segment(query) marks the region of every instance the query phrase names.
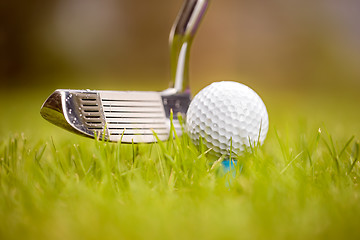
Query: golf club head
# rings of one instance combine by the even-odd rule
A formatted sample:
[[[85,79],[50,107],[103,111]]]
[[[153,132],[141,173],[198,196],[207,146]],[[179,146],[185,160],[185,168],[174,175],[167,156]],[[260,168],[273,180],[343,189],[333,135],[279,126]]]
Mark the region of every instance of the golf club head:
[[[185,114],[190,103],[190,95],[186,94],[162,95],[162,92],[120,91],[98,91],[76,90],[56,90],[45,102],[42,107],[40,112],[43,117],[50,122],[58,126],[75,133],[92,138],[97,137],[110,141],[129,143],[148,143],[157,141],[155,133],[159,140],[165,140],[169,139],[171,120],[170,122],[171,109],[173,112],[173,126],[179,136],[182,132],[178,118],[178,114]]]
[[[69,131],[92,138],[96,137],[110,141],[129,143],[147,143],[166,140],[170,137],[171,122],[170,117],[173,111],[173,126],[178,135],[182,134],[180,123],[178,119],[178,114],[185,115],[191,100],[190,95],[188,73],[190,46],[200,22],[207,8],[209,0],[186,0],[174,24],[170,34],[172,84],[169,88],[161,92],[143,91],[101,91],[79,90],[56,90],[44,103],[40,112],[43,117],[50,122]]]

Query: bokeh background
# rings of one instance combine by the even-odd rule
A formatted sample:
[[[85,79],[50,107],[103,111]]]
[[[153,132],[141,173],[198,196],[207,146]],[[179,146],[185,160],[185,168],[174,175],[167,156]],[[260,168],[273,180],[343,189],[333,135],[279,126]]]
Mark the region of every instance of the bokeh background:
[[[76,87],[80,88],[143,89],[154,88],[160,90],[167,87],[169,79],[169,58],[168,35],[174,19],[183,1],[179,0],[101,0],[35,0],[31,1],[17,0],[6,0],[0,2],[0,68],[1,88],[53,88],[57,87],[70,88]],[[235,80],[260,88],[293,89],[326,91],[358,88],[360,75],[360,2],[356,0],[317,0],[313,1],[291,0],[213,0],[193,45],[191,60],[191,83],[194,93],[214,80]]]
[[[360,59],[360,1],[354,0],[212,0],[209,9],[193,43],[190,62],[190,83],[193,95],[211,82],[223,80],[233,80],[247,84],[260,94],[267,106],[270,116],[270,127],[284,128],[286,123],[293,121],[295,126],[298,121],[311,122],[312,126],[321,127],[323,122],[331,131],[360,135],[359,115]],[[2,115],[0,134],[11,132],[43,131],[46,136],[64,133],[40,118],[39,110],[44,100],[57,88],[124,90],[162,90],[169,86],[170,72],[168,36],[174,20],[182,4],[182,0],[40,0],[6,0],[0,2],[0,103]]]

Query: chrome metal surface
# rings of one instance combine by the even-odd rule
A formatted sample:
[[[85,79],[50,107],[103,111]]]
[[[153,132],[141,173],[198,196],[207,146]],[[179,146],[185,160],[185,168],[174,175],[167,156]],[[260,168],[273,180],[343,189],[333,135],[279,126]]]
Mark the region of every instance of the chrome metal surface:
[[[103,136],[107,137],[108,135],[105,125],[105,120],[99,95],[97,91],[75,90],[63,90],[59,89],[54,92],[45,102],[42,107],[40,113],[43,117],[43,118],[56,125],[72,132],[94,138],[96,136]]]
[[[175,88],[178,93],[189,89],[189,62],[190,50],[195,34],[206,11],[209,4],[210,0],[186,0],[171,30],[169,40],[170,44],[171,64],[171,77],[173,86],[171,87]]]
[[[160,92],[144,91],[97,91],[75,90],[60,90],[55,91],[45,102],[42,107],[40,112],[43,117],[50,122],[58,126],[75,133],[92,138],[97,137],[116,142],[120,141],[126,143],[148,143],[157,141],[154,133],[157,135],[158,139],[163,141],[169,139],[170,129],[170,111],[174,111],[173,118],[173,125],[178,135],[182,135],[181,127],[177,117],[179,113],[185,115],[190,102],[190,95],[186,94],[180,94],[168,96],[162,96]]]

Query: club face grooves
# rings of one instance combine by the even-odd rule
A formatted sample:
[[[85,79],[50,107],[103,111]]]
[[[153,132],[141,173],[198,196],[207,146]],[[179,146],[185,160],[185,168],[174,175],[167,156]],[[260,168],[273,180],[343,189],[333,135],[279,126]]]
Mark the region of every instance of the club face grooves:
[[[135,142],[156,142],[155,132],[160,141],[168,139],[169,133],[166,116],[159,92],[144,92],[130,91],[126,92],[104,91],[100,91],[101,100],[106,121],[110,141]]]
[[[106,125],[101,105],[101,101],[99,96],[97,92],[79,91],[73,91],[69,90],[67,91],[62,91],[64,109],[63,109],[65,117],[70,125],[81,133],[90,137],[98,136],[100,137],[105,136],[107,139],[108,135],[105,125]]]

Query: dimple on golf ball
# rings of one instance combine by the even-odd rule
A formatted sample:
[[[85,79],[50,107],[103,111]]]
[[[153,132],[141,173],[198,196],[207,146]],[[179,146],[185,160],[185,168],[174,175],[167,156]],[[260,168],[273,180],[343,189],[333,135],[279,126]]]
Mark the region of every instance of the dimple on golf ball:
[[[215,153],[223,155],[230,155],[230,149],[232,149],[232,153],[239,154],[247,147],[258,143],[262,144],[266,137],[269,126],[268,114],[265,106],[262,100],[255,91],[243,84],[237,82],[227,81],[213,83],[200,91],[193,99],[188,110],[186,120],[186,125],[190,138],[198,145],[200,137],[203,142],[208,148],[212,148]]]

